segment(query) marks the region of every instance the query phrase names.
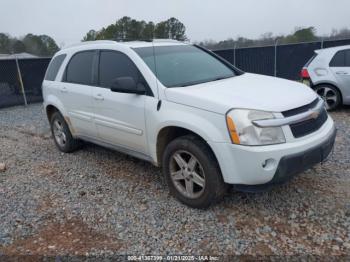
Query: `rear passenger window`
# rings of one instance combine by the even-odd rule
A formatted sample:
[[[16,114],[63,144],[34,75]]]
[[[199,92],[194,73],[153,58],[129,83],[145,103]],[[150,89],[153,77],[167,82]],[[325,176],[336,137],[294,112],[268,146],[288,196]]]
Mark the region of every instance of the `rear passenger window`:
[[[46,80],[53,81],[55,80],[58,72],[63,62],[66,57],[66,55],[64,54],[57,56],[51,61],[49,65],[44,79]]]
[[[346,51],[345,66],[348,67],[350,67],[350,50],[346,50]]]
[[[88,85],[91,85],[93,82],[93,63],[95,52],[96,51],[83,51],[85,52],[80,52],[74,55],[70,61],[66,69],[66,82],[73,83]]]
[[[346,51],[344,50],[342,51],[338,51],[334,56],[330,63],[330,67],[344,67],[345,65],[345,57]]]
[[[141,75],[139,71],[132,61],[124,54],[116,51],[101,51],[100,55],[99,78],[99,86],[107,88],[112,86],[111,85],[116,78],[123,77],[130,77],[134,78],[135,82],[139,83],[141,79]]]

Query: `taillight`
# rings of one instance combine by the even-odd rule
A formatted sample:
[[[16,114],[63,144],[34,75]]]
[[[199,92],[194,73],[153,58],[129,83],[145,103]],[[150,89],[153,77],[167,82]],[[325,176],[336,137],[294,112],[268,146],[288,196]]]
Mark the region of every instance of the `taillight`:
[[[303,68],[301,72],[301,76],[304,80],[306,78],[310,78],[310,76],[307,69],[305,68],[304,69]]]

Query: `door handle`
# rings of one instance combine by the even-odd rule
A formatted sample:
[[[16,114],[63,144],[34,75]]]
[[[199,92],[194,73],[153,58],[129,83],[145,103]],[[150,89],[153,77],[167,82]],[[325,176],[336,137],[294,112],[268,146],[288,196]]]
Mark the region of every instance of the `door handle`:
[[[348,75],[348,72],[342,71],[337,71],[336,74],[341,75]]]
[[[65,87],[62,87],[61,90],[62,93],[67,93],[68,91],[69,90]]]
[[[104,97],[100,94],[98,94],[94,96],[95,101],[96,100],[103,101],[104,99]]]

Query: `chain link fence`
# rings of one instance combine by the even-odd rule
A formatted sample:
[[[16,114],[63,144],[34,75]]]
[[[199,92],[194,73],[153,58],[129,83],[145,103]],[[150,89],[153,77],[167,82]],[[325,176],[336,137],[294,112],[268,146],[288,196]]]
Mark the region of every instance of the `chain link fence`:
[[[49,58],[35,58],[31,59],[10,59],[0,59],[0,108],[18,105],[23,105],[26,103],[34,103],[42,101],[42,96],[41,85],[48,65],[51,59]]]
[[[246,72],[275,76],[292,80],[300,80],[300,72],[302,68],[306,63],[314,54],[314,50],[337,46],[350,45],[350,39],[346,39],[342,40],[337,40],[313,42],[308,43],[288,44],[278,45],[278,43],[273,46],[238,48],[213,51],[237,67]]]

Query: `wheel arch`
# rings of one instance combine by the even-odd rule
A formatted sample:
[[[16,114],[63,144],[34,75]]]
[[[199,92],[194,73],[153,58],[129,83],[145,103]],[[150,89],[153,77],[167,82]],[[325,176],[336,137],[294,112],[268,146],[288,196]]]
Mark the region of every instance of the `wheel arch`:
[[[322,86],[326,85],[334,87],[339,93],[340,95],[340,104],[343,104],[343,95],[341,89],[336,85],[332,82],[324,81],[322,82],[318,82],[318,83],[313,85],[312,88],[314,89],[320,86]]]
[[[51,118],[52,116],[55,112],[59,112],[63,117],[68,125],[69,129],[73,136],[75,136],[75,130],[72,125],[70,118],[67,115],[65,110],[64,109],[63,105],[60,105],[60,103],[50,102],[48,102],[44,104],[45,108],[45,109],[48,121],[51,122]]]
[[[56,112],[60,112],[60,110],[55,106],[51,104],[48,104],[45,109],[46,110],[46,114],[47,118],[49,121],[50,123],[53,114]]]
[[[220,168],[218,160],[214,151],[211,147],[207,142],[203,135],[201,135],[194,131],[190,129],[174,125],[170,125],[168,126],[162,127],[159,131],[157,135],[156,148],[156,156],[157,166],[161,167],[162,165],[162,159],[166,146],[172,141],[177,138],[187,135],[192,135],[196,137],[206,144],[206,145],[213,155],[218,164],[219,168]]]

